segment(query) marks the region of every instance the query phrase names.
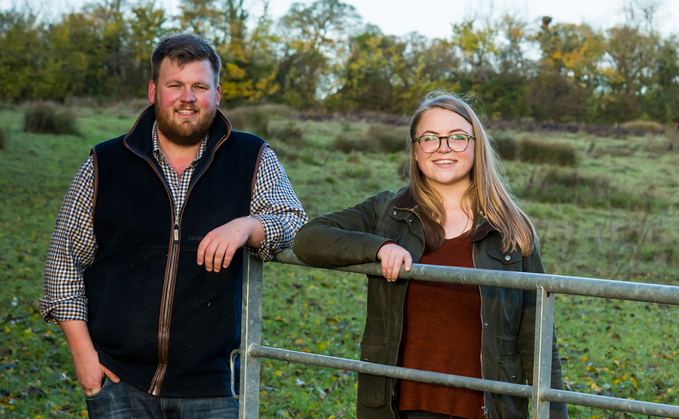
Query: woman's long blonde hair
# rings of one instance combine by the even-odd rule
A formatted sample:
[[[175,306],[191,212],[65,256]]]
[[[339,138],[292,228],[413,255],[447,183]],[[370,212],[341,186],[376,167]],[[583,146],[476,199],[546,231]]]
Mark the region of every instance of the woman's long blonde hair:
[[[473,128],[475,154],[473,166],[470,172],[470,185],[462,200],[469,203],[468,215],[474,223],[477,214],[482,214],[503,236],[503,252],[515,251],[517,244],[523,256],[527,256],[532,253],[534,243],[537,237],[532,223],[523,211],[517,205],[511,193],[495,150],[491,147],[490,140],[479,119],[470,106],[462,98],[440,91],[434,91],[425,96],[411,119],[409,130],[410,138],[415,138],[418,125],[424,113],[429,109],[438,108],[449,110],[459,115],[469,122]],[[415,158],[415,145],[411,143],[410,172],[410,192],[417,206],[424,225],[427,252],[433,250],[441,246],[445,238],[443,226],[446,219],[442,198],[429,184],[421,171]]]

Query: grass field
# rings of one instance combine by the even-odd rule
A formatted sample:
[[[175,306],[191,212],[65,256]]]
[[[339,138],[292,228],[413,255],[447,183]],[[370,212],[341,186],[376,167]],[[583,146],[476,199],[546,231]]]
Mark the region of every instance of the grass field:
[[[679,187],[675,168],[679,166],[679,147],[674,136],[599,138],[583,134],[534,134],[504,132],[515,139],[564,144],[577,150],[577,166],[567,168],[516,161],[505,161],[507,174],[540,235],[543,258],[548,273],[675,285],[679,284]],[[83,136],[54,136],[21,132],[21,108],[0,109],[0,126],[10,134],[5,148],[0,150],[0,406],[0,417],[35,418],[86,416],[84,398],[75,379],[70,354],[58,327],[41,322],[38,301],[42,293],[42,270],[52,228],[67,187],[93,145],[129,130],[136,117],[124,109],[78,109],[78,124]],[[583,392],[677,404],[679,370],[676,307],[559,295],[556,301],[556,324],[567,388]],[[359,275],[273,264],[265,265],[263,340],[267,345],[357,359],[365,312],[366,279]],[[364,122],[328,121],[294,121],[304,138],[277,139],[276,133],[290,126],[284,111],[271,112],[268,139],[281,158],[297,194],[311,217],[350,206],[383,189],[396,189],[405,183],[397,174],[403,158],[401,153],[335,151],[334,140],[340,133],[362,139],[369,125]],[[355,374],[266,360],[262,372],[260,417],[354,418]],[[571,406],[569,410],[573,418],[619,417],[623,414]]]

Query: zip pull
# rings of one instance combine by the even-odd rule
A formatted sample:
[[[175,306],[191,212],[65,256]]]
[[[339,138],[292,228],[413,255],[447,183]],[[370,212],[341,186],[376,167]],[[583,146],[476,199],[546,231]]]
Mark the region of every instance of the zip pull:
[[[176,223],[174,226],[174,243],[178,243],[179,241],[179,227]]]

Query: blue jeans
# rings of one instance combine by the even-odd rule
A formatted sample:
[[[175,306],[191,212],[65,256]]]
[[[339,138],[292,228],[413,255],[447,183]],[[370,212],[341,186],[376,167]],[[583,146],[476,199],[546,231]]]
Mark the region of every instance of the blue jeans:
[[[193,419],[210,419],[215,418],[238,419],[238,402],[229,396],[223,397],[189,398],[166,398],[154,396],[142,390],[123,382],[116,384],[106,377],[101,390],[93,396],[86,396],[89,418],[94,419]]]

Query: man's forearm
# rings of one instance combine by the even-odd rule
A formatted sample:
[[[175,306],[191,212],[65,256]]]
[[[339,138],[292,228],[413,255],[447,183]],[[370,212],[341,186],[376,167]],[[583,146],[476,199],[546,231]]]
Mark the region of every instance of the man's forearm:
[[[65,336],[74,359],[86,356],[92,356],[92,353],[96,354],[96,350],[95,350],[85,321],[77,320],[72,321],[64,321],[58,322]]]
[[[250,233],[249,237],[246,243],[247,246],[258,249],[261,247],[261,243],[265,238],[265,234],[264,229],[262,223],[258,219],[251,217],[246,217],[249,223]]]
[[[75,372],[78,380],[86,395],[93,395],[101,389],[102,383],[102,379],[106,374],[115,384],[121,380],[118,377],[99,363],[98,353],[94,347],[85,321],[77,320],[72,321],[61,321],[59,324],[65,336],[70,348],[74,363]]]

